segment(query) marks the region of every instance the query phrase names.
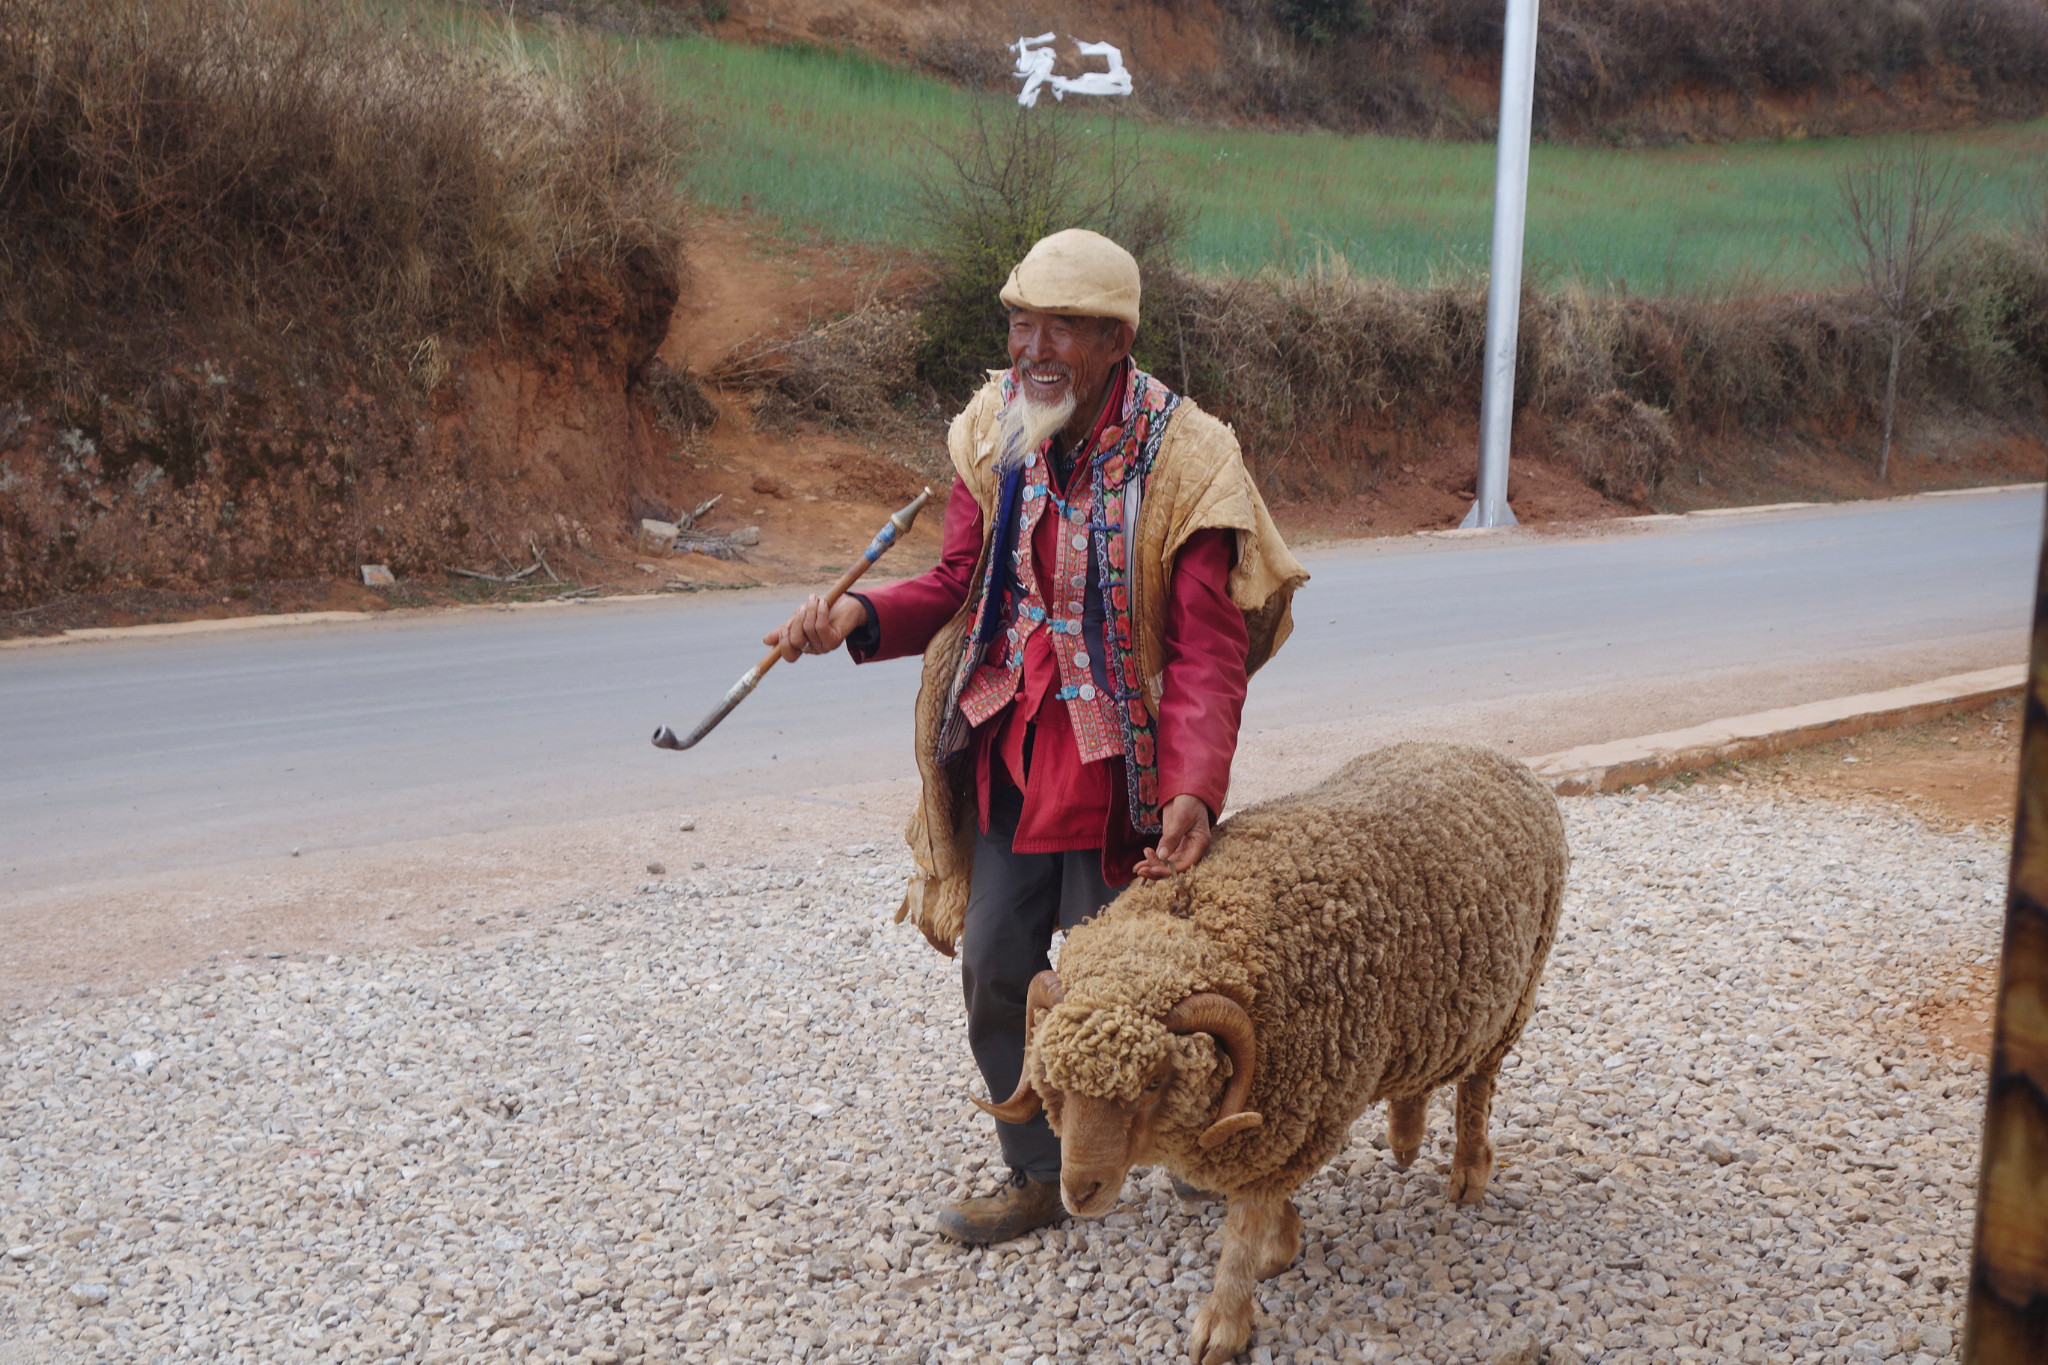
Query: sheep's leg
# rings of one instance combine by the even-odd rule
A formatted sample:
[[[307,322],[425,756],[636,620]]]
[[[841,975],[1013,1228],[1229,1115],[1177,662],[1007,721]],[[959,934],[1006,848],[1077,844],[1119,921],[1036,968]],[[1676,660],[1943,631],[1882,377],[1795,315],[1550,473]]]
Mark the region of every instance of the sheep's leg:
[[[1455,1119],[1456,1141],[1448,1187],[1450,1198],[1459,1203],[1477,1203],[1483,1196],[1493,1168],[1494,1151],[1488,1136],[1491,1106],[1496,1080],[1494,1072],[1471,1074],[1456,1086]]]
[[[1214,1291],[1198,1312],[1189,1340],[1189,1360],[1196,1365],[1221,1365],[1242,1351],[1250,1340],[1253,1312],[1252,1289],[1258,1281],[1279,1274],[1292,1264],[1299,1252],[1301,1219],[1291,1201],[1280,1199],[1254,1199],[1233,1195],[1230,1199]]]
[[[1406,1169],[1416,1158],[1426,1135],[1426,1113],[1429,1096],[1427,1092],[1414,1098],[1391,1100],[1388,1104],[1388,1142],[1397,1164]]]

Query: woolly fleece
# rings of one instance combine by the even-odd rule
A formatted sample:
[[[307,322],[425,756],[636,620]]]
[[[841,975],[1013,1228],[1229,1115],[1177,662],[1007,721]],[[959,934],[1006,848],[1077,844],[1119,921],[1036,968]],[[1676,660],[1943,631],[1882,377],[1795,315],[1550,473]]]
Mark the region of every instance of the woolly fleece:
[[[1526,1024],[1556,930],[1569,858],[1557,800],[1523,764],[1487,748],[1406,742],[1356,758],[1315,789],[1245,810],[1222,824],[1207,857],[1191,872],[1165,882],[1135,883],[1099,916],[1073,931],[1057,964],[1066,1000],[1047,1015],[1035,1034],[1029,1065],[1037,1087],[1130,1101],[1167,1048],[1180,1067],[1159,1128],[1158,1155],[1172,1172],[1205,1189],[1260,1198],[1291,1194],[1343,1146],[1351,1123],[1375,1101],[1417,1097],[1476,1072],[1496,1070]],[[1206,1035],[1170,1038],[1160,1020],[1181,998],[1216,991],[1244,1004],[1256,1027],[1259,1051],[1248,1104],[1265,1122],[1204,1152],[1196,1140],[1216,1115],[1229,1065]]]

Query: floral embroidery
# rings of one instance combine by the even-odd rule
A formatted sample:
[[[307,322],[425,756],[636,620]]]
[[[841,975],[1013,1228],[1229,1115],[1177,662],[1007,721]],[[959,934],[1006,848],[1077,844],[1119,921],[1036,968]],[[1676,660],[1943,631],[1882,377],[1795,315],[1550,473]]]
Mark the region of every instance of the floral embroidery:
[[[939,734],[938,757],[943,763],[965,750],[970,727],[989,718],[1014,696],[1022,665],[1023,642],[1040,624],[1075,635],[1081,631],[1081,620],[1057,607],[1065,593],[1055,593],[1055,612],[1047,613],[1030,561],[1031,532],[1051,501],[1067,526],[1078,511],[1086,527],[1081,554],[1093,547],[1104,612],[1102,676],[1111,684],[1107,698],[1070,666],[1073,654],[1056,650],[1064,684],[1057,695],[1068,703],[1082,757],[1089,761],[1120,748],[1125,758],[1130,820],[1137,834],[1157,834],[1160,829],[1155,719],[1145,696],[1137,656],[1137,627],[1132,619],[1125,495],[1132,483],[1141,492],[1180,398],[1132,365],[1117,416],[1101,433],[1086,491],[1070,505],[1051,495],[1043,447],[1001,481],[988,568],[971,596],[969,618],[978,624],[962,653]],[[1082,558],[1067,552],[1073,537],[1062,534],[1054,585],[1080,586]],[[1016,376],[1005,373],[1000,391],[1004,407],[1016,399]],[[1112,745],[1102,726],[1113,722],[1121,745]]]

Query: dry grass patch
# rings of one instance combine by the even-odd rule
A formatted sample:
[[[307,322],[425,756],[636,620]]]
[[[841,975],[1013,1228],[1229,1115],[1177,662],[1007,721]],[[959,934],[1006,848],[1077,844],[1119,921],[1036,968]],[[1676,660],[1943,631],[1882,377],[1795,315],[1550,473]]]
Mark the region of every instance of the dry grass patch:
[[[492,325],[510,303],[538,301],[572,264],[612,278],[637,254],[672,276],[683,230],[676,184],[684,138],[678,116],[617,57],[593,42],[540,60],[505,30],[489,42],[440,41],[361,4],[274,0],[0,0],[0,288],[10,299],[0,325],[32,342],[81,310],[108,310],[129,321],[160,313],[236,314],[275,328],[337,322],[424,375],[436,371],[430,338],[445,328],[473,334]]]

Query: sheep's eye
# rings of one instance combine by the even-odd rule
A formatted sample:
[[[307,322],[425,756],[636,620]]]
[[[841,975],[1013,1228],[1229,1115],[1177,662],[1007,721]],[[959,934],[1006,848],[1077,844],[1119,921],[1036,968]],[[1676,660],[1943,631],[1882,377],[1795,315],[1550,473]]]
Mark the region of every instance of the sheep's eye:
[[[1164,1084],[1164,1077],[1151,1080],[1145,1089],[1148,1093],[1156,1091],[1162,1088]]]

